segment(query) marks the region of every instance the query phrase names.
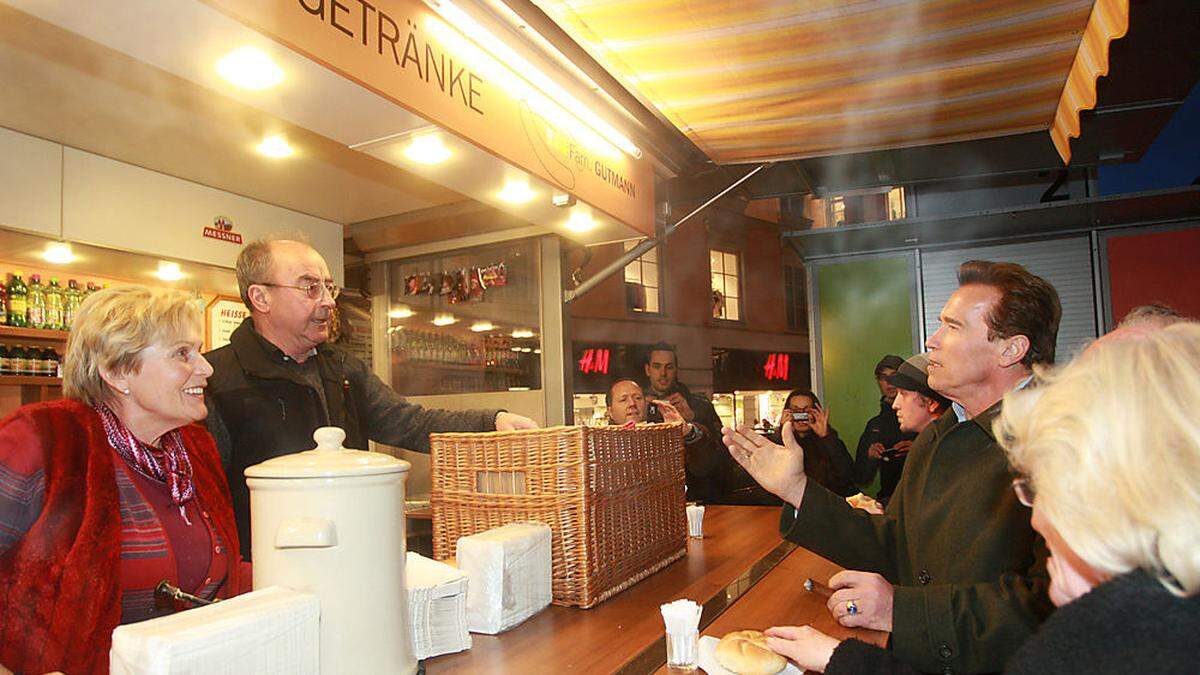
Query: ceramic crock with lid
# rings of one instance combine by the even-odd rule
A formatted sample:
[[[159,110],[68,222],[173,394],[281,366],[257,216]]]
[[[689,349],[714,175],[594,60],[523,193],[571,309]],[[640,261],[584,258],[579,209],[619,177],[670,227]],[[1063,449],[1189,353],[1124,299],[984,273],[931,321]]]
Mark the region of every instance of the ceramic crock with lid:
[[[409,463],[381,453],[342,448],[346,433],[338,427],[324,427],[314,431],[315,449],[274,458],[245,470],[250,494],[254,589],[277,585],[315,593],[321,601],[320,656],[322,673],[416,673],[417,665],[411,651],[406,602],[404,493]]]

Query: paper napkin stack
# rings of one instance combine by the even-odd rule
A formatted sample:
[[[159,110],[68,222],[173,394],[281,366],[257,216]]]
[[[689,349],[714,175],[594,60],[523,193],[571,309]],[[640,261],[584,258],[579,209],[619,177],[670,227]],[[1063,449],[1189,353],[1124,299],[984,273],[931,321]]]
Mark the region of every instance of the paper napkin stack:
[[[468,574],[470,581],[467,597],[468,628],[473,632],[495,634],[517,625],[548,606],[551,601],[551,530],[546,524],[534,522],[519,522],[460,538],[457,543],[457,562],[459,569]]]
[[[467,626],[467,610],[468,576],[463,572],[448,565],[408,551],[405,571],[414,658],[423,659],[438,655],[462,651],[471,648],[471,640]]]

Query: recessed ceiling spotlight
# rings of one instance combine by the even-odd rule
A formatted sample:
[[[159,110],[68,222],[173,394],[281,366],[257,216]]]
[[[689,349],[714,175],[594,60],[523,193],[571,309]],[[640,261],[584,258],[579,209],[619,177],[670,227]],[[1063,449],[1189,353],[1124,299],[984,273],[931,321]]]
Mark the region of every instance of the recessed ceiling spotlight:
[[[185,276],[179,264],[174,262],[160,261],[154,275],[161,280],[171,282],[180,280]]]
[[[281,135],[272,135],[264,139],[256,148],[259,153],[272,158],[285,158],[294,155],[295,151],[288,143],[285,137]]]
[[[503,187],[497,195],[500,199],[512,204],[523,204],[532,200],[537,195],[530,186],[528,180],[522,179],[514,179],[506,182]]]
[[[400,319],[408,318],[414,316],[414,311],[406,306],[402,305],[388,311],[389,318]]]
[[[47,245],[42,254],[42,258],[47,262],[54,264],[68,264],[74,261],[76,258],[71,248],[70,244],[63,242],[54,242]]]
[[[470,330],[474,332],[484,332],[489,331],[494,329],[495,327],[491,322],[485,321],[474,322],[470,327]]]
[[[572,232],[581,233],[589,232],[596,227],[597,223],[590,215],[581,211],[574,211],[567,220],[566,228]]]
[[[521,338],[530,338],[534,336],[533,330],[522,328],[516,328],[511,333],[511,337],[520,339]]]
[[[451,155],[450,151],[444,144],[440,133],[422,133],[412,137],[411,141],[405,149],[403,154],[410,160],[427,165],[434,165],[446,161]]]
[[[459,320],[451,314],[438,314],[431,322],[436,326],[442,327],[452,325]]]
[[[221,77],[238,87],[253,90],[259,90],[271,87],[282,82],[285,76],[283,71],[263,50],[249,46],[243,46],[231,52],[217,61],[216,70]]]

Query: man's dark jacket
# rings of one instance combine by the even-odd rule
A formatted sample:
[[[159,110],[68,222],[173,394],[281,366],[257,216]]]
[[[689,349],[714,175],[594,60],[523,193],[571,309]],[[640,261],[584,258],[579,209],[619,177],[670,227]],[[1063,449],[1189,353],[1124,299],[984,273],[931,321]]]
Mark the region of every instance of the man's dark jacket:
[[[873,480],[877,469],[880,475],[880,488],[875,498],[885,505],[892,495],[901,476],[906,459],[903,455],[894,459],[885,461],[872,458],[869,453],[869,446],[878,442],[886,449],[892,448],[902,440],[913,440],[917,435],[901,432],[897,416],[890,403],[881,397],[880,402],[880,413],[867,422],[858,443],[854,462],[853,481],[860,486],[865,486]]]
[[[227,475],[244,558],[250,560],[250,527],[249,494],[244,475],[245,469],[268,459],[314,448],[313,431],[322,426],[338,426],[346,431],[345,447],[366,450],[369,440],[420,452],[428,452],[430,431],[493,431],[497,410],[448,411],[428,409],[406,402],[371,372],[363,361],[331,345],[320,345],[313,357],[320,373],[327,408],[323,407],[318,392],[304,376],[296,363],[255,331],[249,317],[233,333],[229,344],[205,355],[215,370],[207,385],[208,428],[215,438]]]
[[[899,659],[925,672],[981,673],[998,672],[1050,611],[1045,543],[1030,526],[1030,510],[1018,501],[1013,491],[1007,457],[996,441],[991,426],[1001,407],[999,402],[976,417],[961,422],[952,411],[928,426],[913,444],[903,477],[883,516],[875,516],[849,506],[845,501],[810,481],[798,510],[785,505],[780,528],[786,538],[846,568],[879,573],[894,585],[892,650]]]

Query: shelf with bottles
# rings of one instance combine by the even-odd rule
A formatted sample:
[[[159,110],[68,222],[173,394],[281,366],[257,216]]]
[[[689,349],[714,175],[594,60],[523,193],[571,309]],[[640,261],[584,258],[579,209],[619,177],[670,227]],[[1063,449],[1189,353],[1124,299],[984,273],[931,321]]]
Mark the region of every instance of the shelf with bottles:
[[[0,326],[18,329],[59,332],[66,331],[70,325],[79,306],[89,294],[101,288],[89,280],[85,285],[70,278],[64,285],[60,285],[57,277],[49,277],[44,284],[40,273],[30,274],[27,282],[20,270],[13,270],[5,274],[4,282],[0,286]]]
[[[62,387],[62,379],[58,377],[51,377],[20,375],[0,375],[0,385],[18,386],[57,387]]]
[[[69,331],[31,328],[19,328],[0,324],[0,344],[17,340],[27,340],[42,343],[65,343],[70,334]]]

